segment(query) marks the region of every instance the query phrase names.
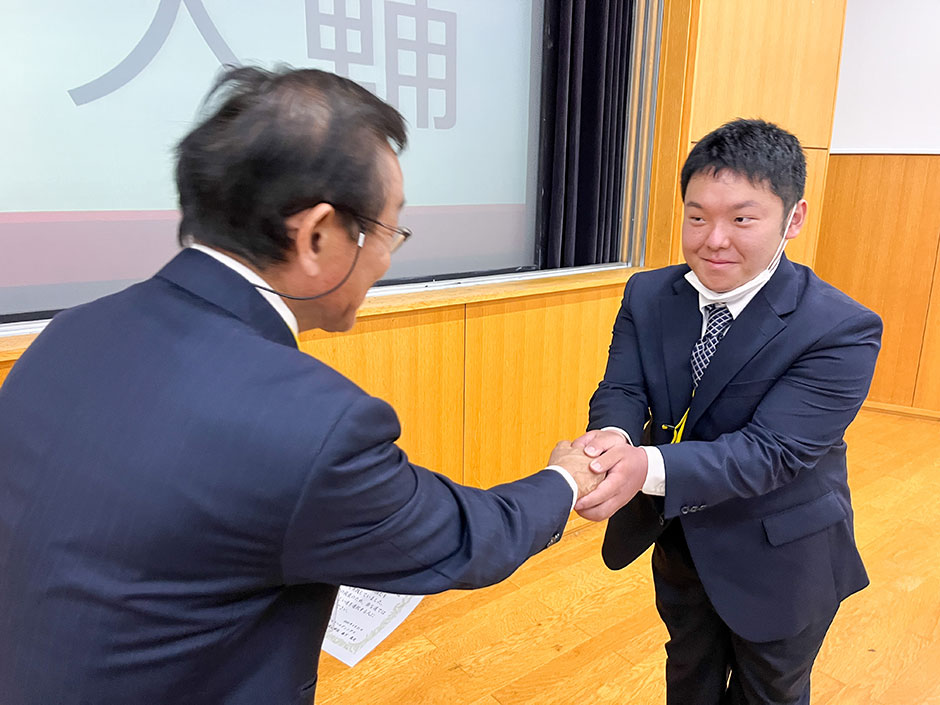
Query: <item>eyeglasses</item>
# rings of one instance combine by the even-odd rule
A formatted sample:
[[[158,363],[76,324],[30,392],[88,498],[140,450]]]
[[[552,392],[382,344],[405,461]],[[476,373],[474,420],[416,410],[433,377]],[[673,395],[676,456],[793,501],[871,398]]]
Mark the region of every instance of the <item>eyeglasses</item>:
[[[391,253],[396,252],[412,235],[411,229],[404,227],[398,227],[389,225],[375,219],[359,215],[353,215],[360,223],[364,222],[373,224],[388,230],[393,233],[393,238],[389,248]]]

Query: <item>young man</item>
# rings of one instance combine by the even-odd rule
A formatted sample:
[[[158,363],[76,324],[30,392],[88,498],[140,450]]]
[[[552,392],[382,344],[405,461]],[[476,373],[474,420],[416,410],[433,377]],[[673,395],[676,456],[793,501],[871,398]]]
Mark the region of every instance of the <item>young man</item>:
[[[589,432],[575,442],[596,458],[592,468],[610,473],[599,488],[576,504],[580,514],[597,521],[611,516],[602,550],[605,561],[613,570],[626,566],[655,542],[652,563],[658,610],[669,631],[666,674],[668,704],[808,704],[811,667],[841,600],[869,583],[855,544],[843,435],[868,393],[883,330],[879,317],[783,256],[783,248],[806,223],[805,159],[797,138],[774,125],[758,120],[736,120],[705,136],[689,154],[681,175],[684,215],[682,241],[686,264],[638,274],[629,280],[614,328],[606,373],[590,403]]]
[[[351,81],[315,70],[271,72],[239,67],[224,75],[214,90],[215,110],[181,142],[177,170],[183,241],[192,243],[151,279],[110,297],[59,314],[23,356],[0,389],[0,698],[4,705],[313,703],[319,651],[339,584],[417,594],[487,585],[507,577],[526,558],[558,540],[575,498],[597,484],[582,451],[560,443],[550,461],[561,466],[488,491],[464,487],[410,463],[395,443],[401,431],[394,410],[297,348],[296,333],[306,329],[347,330],[369,287],[387,271],[391,254],[411,234],[396,223],[404,199],[401,170],[390,142],[403,149],[406,131],[400,114]]]

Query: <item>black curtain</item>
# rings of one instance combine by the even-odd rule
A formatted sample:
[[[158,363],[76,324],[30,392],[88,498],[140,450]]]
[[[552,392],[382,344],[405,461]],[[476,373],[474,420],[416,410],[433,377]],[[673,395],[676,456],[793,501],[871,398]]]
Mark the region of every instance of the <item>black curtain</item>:
[[[624,187],[624,147],[633,8],[633,0],[546,0],[543,39],[543,60],[537,216],[537,260],[540,268],[557,268],[619,261]]]

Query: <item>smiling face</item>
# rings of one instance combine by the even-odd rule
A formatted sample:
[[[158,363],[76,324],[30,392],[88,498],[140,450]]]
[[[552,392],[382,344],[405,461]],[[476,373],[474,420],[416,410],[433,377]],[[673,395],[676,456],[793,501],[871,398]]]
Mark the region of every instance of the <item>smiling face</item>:
[[[704,285],[715,292],[726,292],[748,282],[769,266],[781,242],[786,216],[782,200],[765,183],[754,186],[747,177],[726,169],[719,172],[700,172],[691,177],[686,188],[682,232],[682,246],[685,260]],[[785,237],[790,240],[799,233],[806,216],[806,201],[802,200],[796,205],[793,217]]]

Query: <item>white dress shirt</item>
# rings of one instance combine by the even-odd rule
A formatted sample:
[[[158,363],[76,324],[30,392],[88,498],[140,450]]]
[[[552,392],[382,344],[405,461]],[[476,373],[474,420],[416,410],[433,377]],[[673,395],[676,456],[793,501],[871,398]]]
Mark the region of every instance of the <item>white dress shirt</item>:
[[[189,247],[204,253],[223,264],[242,276],[251,284],[271,288],[269,284],[256,272],[230,256],[216,249],[197,243],[192,243]],[[298,337],[298,324],[295,316],[283,300],[277,294],[261,289],[256,289],[283,319],[293,333],[294,337]],[[571,506],[572,510],[578,498],[578,485],[571,475],[565,468],[555,465],[550,465],[545,468],[558,472],[566,481],[572,490],[573,496]]]

